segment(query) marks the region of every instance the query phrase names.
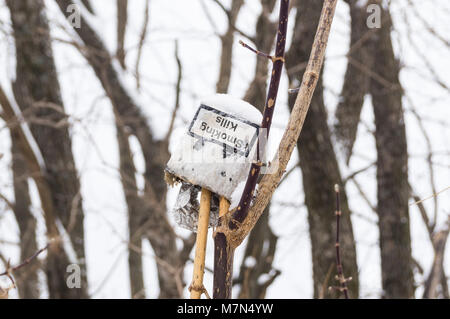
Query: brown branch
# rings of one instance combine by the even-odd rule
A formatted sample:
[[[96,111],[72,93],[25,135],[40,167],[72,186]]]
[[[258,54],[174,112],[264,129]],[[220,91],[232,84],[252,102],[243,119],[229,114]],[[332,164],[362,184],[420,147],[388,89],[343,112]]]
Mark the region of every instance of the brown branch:
[[[347,180],[353,179],[359,174],[364,172],[370,169],[374,166],[375,166],[376,162],[373,162],[368,165],[362,168],[355,171],[347,176],[343,179],[343,183],[344,185],[349,181]]]
[[[59,236],[59,232],[57,228],[50,188],[44,174],[44,168],[42,168],[34,151],[30,144],[26,135],[20,125],[12,105],[1,86],[0,87],[0,106],[2,107],[3,111],[2,117],[4,118],[12,133],[17,136],[17,142],[20,149],[25,158],[28,169],[29,169],[30,175],[34,180],[36,184],[40,198],[42,208],[44,212],[45,221],[49,238],[54,238]],[[10,123],[15,123],[17,124],[10,125]]]
[[[445,249],[447,241],[450,231],[450,226],[445,230],[441,231],[434,234],[432,242],[435,254],[432,267],[429,275],[426,281],[424,291],[423,298],[437,298],[437,289],[439,284],[442,283],[442,278],[445,277],[444,266],[443,264],[444,260]],[[443,289],[444,290],[444,285],[441,285]],[[449,219],[449,225],[450,223],[450,217]],[[449,292],[444,292],[444,294]]]
[[[238,16],[241,8],[244,2],[243,0],[232,0],[230,10],[226,10],[220,2],[216,1],[217,4],[226,12],[228,19],[228,29],[224,34],[220,36],[221,44],[221,60],[218,81],[216,85],[216,89],[217,93],[227,93],[231,77],[232,61],[232,55],[234,38],[234,34],[235,28],[233,27],[236,22]]]
[[[119,62],[122,68],[126,70],[125,57],[126,53],[124,48],[125,42],[125,37],[128,17],[127,12],[128,4],[128,0],[117,0],[117,44],[116,55]]]
[[[258,281],[261,275],[270,276],[276,272],[272,265],[274,261],[274,256],[277,242],[277,238],[273,233],[269,224],[269,219],[270,207],[268,206],[265,213],[252,230],[248,238],[238,277],[233,279],[233,285],[239,284],[239,291],[236,298],[256,298],[261,299],[265,298],[266,291],[268,287],[273,281],[269,280],[263,283]],[[278,9],[277,0],[266,0],[262,2],[262,9],[256,22],[256,28],[257,32],[254,39],[254,45],[260,52],[271,52],[274,45],[277,34],[278,21],[272,21],[271,17]],[[254,76],[246,91],[243,99],[253,105],[263,113],[266,97],[268,85],[269,69],[270,59],[264,58],[256,58],[254,70]],[[247,262],[250,257],[257,261],[253,267]]]
[[[426,143],[427,149],[427,155],[426,159],[428,167],[431,190],[433,194],[437,194],[437,189],[436,185],[434,169],[433,164],[433,152],[431,140],[429,135],[426,130],[422,119],[418,113],[411,98],[406,95],[406,100],[410,103],[411,111],[418,123],[420,131],[421,131]],[[438,197],[436,196],[433,198],[434,202],[434,213],[433,224],[429,225],[433,231],[437,221],[438,207]],[[419,199],[415,199],[416,203]]]
[[[245,48],[246,48],[259,56],[264,57],[270,59],[273,63],[275,59],[274,57],[270,55],[255,49],[251,47],[245,43],[241,40],[239,40],[239,44],[240,44]]]
[[[259,190],[252,207],[248,210],[256,183],[255,175],[259,175],[260,165],[253,164],[245,187],[243,196],[236,211],[232,217],[224,216],[225,220],[221,222],[215,233],[215,255],[214,298],[231,298],[231,274],[234,249],[240,244],[252,229],[267,206],[276,188],[285,172],[286,167],[300,134],[319,76],[322,67],[329,34],[338,0],[325,0],[307,68],[303,78],[301,87],[291,114],[288,125],[277,151],[274,162],[279,164],[274,173],[265,175],[259,184]],[[271,117],[275,100],[268,97],[261,128],[270,128]],[[277,42],[276,58],[284,55],[284,43],[286,33],[279,32]],[[287,22],[288,1],[281,1],[280,13],[284,13],[284,19],[280,19],[279,26],[285,30]],[[274,70],[278,64],[283,64],[283,60],[277,60],[274,64]],[[276,79],[272,78],[271,83],[276,83]],[[282,52],[279,43],[283,43]],[[274,90],[272,84],[269,93]]]
[[[252,206],[249,211],[248,216],[234,232],[226,232],[234,247],[237,247],[243,240],[256,223],[270,200],[275,190],[286,170],[287,165],[298,140],[319,76],[322,67],[329,34],[335,11],[337,0],[325,0],[320,20],[306,71],[303,77],[302,84],[295,103],[286,129],[282,138],[273,162],[278,161],[278,166],[273,174],[268,174],[264,175],[259,184],[259,190]]]
[[[16,288],[15,282],[13,278],[13,273],[18,270],[26,266],[37,257],[50,246],[52,242],[50,242],[44,247],[35,252],[34,254],[26,259],[21,263],[20,264],[13,267],[9,267],[9,261],[8,261],[6,269],[3,273],[0,273],[0,277],[4,276],[8,277],[12,284],[12,288]]]
[[[136,61],[135,68],[136,86],[138,91],[140,90],[141,86],[140,79],[140,75],[139,68],[142,54],[143,48],[145,42],[149,20],[149,10],[150,0],[147,0],[145,9],[144,14],[144,22],[142,28],[142,29],[139,40],[137,56]]]
[[[166,135],[165,140],[168,143],[172,134],[176,117],[176,115],[180,105],[181,85],[183,73],[181,61],[179,55],[178,45],[178,41],[176,41],[175,44],[175,59],[177,64],[178,72],[177,80],[175,88],[176,92],[175,97],[175,104],[174,109],[173,109],[171,118],[168,131]]]
[[[418,200],[413,203],[412,203],[408,206],[416,205],[425,201],[432,198],[437,196],[442,193],[448,190],[450,190],[450,186],[447,187],[425,198]]]
[[[251,36],[247,34],[240,29],[236,27],[236,23],[237,11],[240,11],[238,10],[236,11],[237,6],[233,5],[235,4],[233,3],[238,1],[241,2],[242,0],[233,1],[231,7],[231,9],[227,9],[219,0],[213,0],[223,11],[226,15],[228,19],[229,27],[229,31],[227,32],[232,32],[236,31],[238,33],[242,36],[253,42],[255,42],[254,37]],[[242,2],[240,5],[244,4]]]
[[[230,246],[229,238],[225,235],[229,230],[236,229],[237,225],[246,218],[254,192],[260,171],[261,166],[259,156],[259,142],[258,145],[258,154],[257,163],[252,163],[244,191],[237,208],[230,221],[226,215],[219,219],[219,227],[215,234],[214,282],[213,298],[231,298],[232,274],[232,266],[234,251],[234,247]],[[279,20],[276,45],[275,56],[270,84],[265,106],[261,127],[268,137],[270,129],[282,71],[284,63],[284,55],[286,39],[289,8],[289,0],[282,0],[280,3]]]
[[[287,28],[289,9],[289,0],[280,1],[279,23],[278,27],[275,54],[276,57],[272,58],[273,64],[270,83],[265,105],[262,122],[260,126],[262,132],[263,132],[267,135],[259,139],[257,153],[257,162],[252,164],[250,170],[244,190],[237,209],[233,214],[233,218],[229,225],[229,229],[235,229],[239,223],[242,223],[247,216],[248,212],[262,165],[259,157],[260,149],[264,150],[265,146],[263,141],[267,141],[269,135],[277,97],[280,80],[284,63],[284,56],[287,32]]]
[[[422,23],[429,32],[439,40],[446,46],[449,48],[450,48],[450,41],[448,40],[438,33],[436,31],[422,16],[418,11],[413,2],[414,1],[408,0],[408,2],[409,4],[416,16]]]
[[[5,271],[6,272],[0,273],[0,276],[5,276],[5,275],[13,273],[13,272],[18,270],[27,265],[43,252],[48,249],[48,247],[53,243],[51,242],[45,246],[37,251],[31,256],[26,259],[20,264],[10,268]]]

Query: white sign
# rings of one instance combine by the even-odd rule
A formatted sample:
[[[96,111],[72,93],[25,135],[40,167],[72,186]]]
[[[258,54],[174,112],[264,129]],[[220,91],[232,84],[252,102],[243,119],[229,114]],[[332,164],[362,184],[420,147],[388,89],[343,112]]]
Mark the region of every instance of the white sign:
[[[202,104],[198,110],[189,128],[188,133],[192,136],[200,139],[202,143],[207,142],[215,143],[224,147],[224,157],[230,153],[235,153],[247,157],[256,141],[258,136],[259,126],[253,123]]]

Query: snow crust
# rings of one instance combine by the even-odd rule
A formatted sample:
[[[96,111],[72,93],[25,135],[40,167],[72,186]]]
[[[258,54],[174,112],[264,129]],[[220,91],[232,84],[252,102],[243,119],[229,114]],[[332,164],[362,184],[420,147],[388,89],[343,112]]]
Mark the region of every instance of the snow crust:
[[[166,170],[170,173],[191,184],[206,188],[215,193],[228,199],[234,204],[239,201],[243,188],[239,183],[245,182],[252,162],[256,156],[256,141],[252,146],[247,157],[237,153],[228,153],[224,157],[224,146],[220,144],[202,140],[189,134],[188,129],[186,129],[186,134],[182,136],[174,150],[168,163]],[[261,121],[262,115],[255,107],[248,103],[225,94],[218,94],[201,100],[201,103],[226,113],[257,124]],[[233,198],[233,193],[239,185],[241,193],[237,191]]]
[[[259,125],[262,120],[262,115],[259,110],[249,103],[228,94],[216,94],[207,96],[201,99],[201,103],[207,105],[212,106],[225,112],[234,115],[239,118],[247,120]]]

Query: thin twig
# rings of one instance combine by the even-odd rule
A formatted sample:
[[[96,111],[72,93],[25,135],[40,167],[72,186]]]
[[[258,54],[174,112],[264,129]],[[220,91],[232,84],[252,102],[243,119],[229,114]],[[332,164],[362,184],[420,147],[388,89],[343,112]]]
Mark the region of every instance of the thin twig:
[[[34,254],[26,259],[20,264],[16,266],[12,267],[10,267],[9,262],[9,260],[7,264],[6,269],[3,273],[0,273],[0,277],[5,276],[9,278],[13,286],[14,289],[15,285],[15,282],[12,276],[14,272],[29,264],[32,261],[40,254],[44,251],[47,250],[51,243],[51,242],[44,247],[35,252]]]
[[[259,56],[261,56],[270,59],[273,63],[274,61],[274,57],[270,55],[255,49],[251,47],[241,40],[239,40],[239,44],[240,44],[245,48],[246,48]]]
[[[335,244],[336,250],[336,258],[337,274],[338,272],[337,278],[340,284],[340,291],[344,292],[345,299],[349,299],[347,283],[352,278],[345,278],[343,272],[343,268],[341,260],[340,251],[340,237],[339,239],[340,231],[340,218],[341,214],[340,203],[340,196],[339,187],[336,183],[335,187],[336,199],[336,209],[335,213],[336,217],[336,240]]]
[[[176,41],[175,44],[175,58],[177,65],[178,69],[178,73],[176,87],[175,105],[173,109],[168,131],[166,135],[165,139],[168,143],[172,134],[176,117],[177,112],[179,108],[180,104],[181,85],[183,73],[182,72],[182,66],[181,61],[179,56],[178,45],[178,41]]]
[[[213,0],[224,12],[226,15],[228,19],[229,25],[232,29],[242,36],[253,42],[255,42],[255,38],[252,36],[248,34],[247,34],[240,29],[236,27],[235,23],[233,23],[234,18],[232,13],[233,11],[232,9],[228,9],[218,0]]]
[[[416,205],[425,201],[432,198],[437,196],[442,193],[450,189],[450,186],[446,187],[446,188],[441,190],[436,193],[429,196],[425,198],[410,204],[409,206],[411,206]]]
[[[138,91],[140,91],[141,85],[139,68],[143,49],[147,33],[148,26],[149,20],[149,6],[150,0],[147,0],[145,9],[144,14],[144,20],[139,40],[137,56],[135,67],[136,86]]]

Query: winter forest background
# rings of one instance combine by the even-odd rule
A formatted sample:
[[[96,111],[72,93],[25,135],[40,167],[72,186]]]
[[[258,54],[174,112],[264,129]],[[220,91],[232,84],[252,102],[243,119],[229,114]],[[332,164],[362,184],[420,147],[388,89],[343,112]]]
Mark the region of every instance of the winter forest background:
[[[271,63],[239,45],[239,39],[264,52],[273,52],[279,3],[274,0],[150,0],[79,0],[0,0],[0,271],[21,262],[47,244],[46,232],[61,233],[61,243],[56,250],[42,252],[37,259],[14,273],[18,288],[10,291],[10,298],[166,298],[187,297],[191,278],[194,239],[191,233],[176,226],[170,213],[179,188],[166,188],[162,171],[172,149],[190,121],[202,96],[225,91],[263,109]],[[290,161],[287,174],[249,238],[237,249],[234,262],[233,297],[270,298],[327,298],[340,296],[327,288],[335,285],[334,208],[333,184],[340,183],[343,214],[341,234],[345,275],[353,278],[349,285],[352,298],[449,298],[450,249],[445,244],[449,232],[450,196],[450,59],[450,4],[445,0],[339,1],[332,27],[323,71],[297,147]],[[287,89],[298,87],[310,52],[323,1],[315,0],[292,0],[289,19],[286,65],[281,81],[269,147],[273,155],[286,126],[295,97]],[[213,247],[210,229],[206,258],[205,289],[212,288]],[[81,288],[67,288],[68,264],[78,264],[82,272]],[[367,24],[369,4],[378,4],[381,9],[381,27],[370,29]],[[67,7],[74,2],[81,11],[81,28],[74,28],[65,17]],[[2,275],[0,287],[8,287],[10,280]]]

